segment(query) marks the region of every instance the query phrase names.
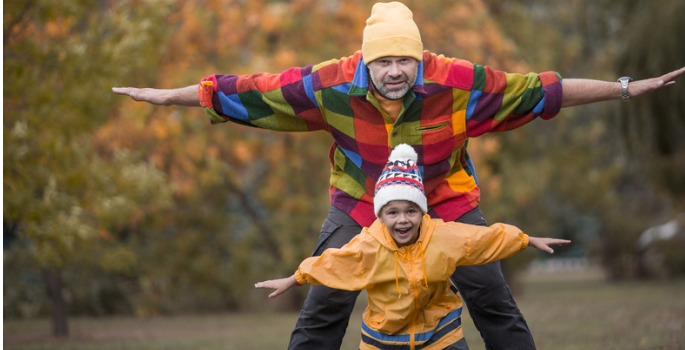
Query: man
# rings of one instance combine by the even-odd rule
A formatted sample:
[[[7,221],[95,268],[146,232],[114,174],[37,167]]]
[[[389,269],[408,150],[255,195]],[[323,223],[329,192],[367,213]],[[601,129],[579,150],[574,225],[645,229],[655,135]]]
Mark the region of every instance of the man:
[[[259,74],[247,76],[213,75],[202,80],[201,84],[177,89],[161,89],[113,88],[114,93],[127,95],[135,100],[164,105],[204,106],[213,123],[229,121],[279,131],[306,131],[323,130],[330,133],[334,140],[330,153],[331,167],[331,207],[313,254],[318,256],[328,247],[339,248],[374,220],[373,203],[374,186],[393,147],[405,142],[417,150],[422,168],[430,215],[444,220],[486,225],[485,219],[479,208],[479,190],[466,148],[467,140],[488,132],[514,129],[538,117],[545,119],[553,118],[562,107],[619,99],[627,100],[672,84],[685,72],[685,67],[659,77],[635,81],[612,82],[583,79],[561,79],[557,73],[511,74],[458,59],[441,56],[425,51],[411,11],[400,2],[375,3],[363,34],[362,50],[348,57],[301,68],[291,68],[280,74]],[[535,349],[534,341],[502,275],[499,261],[480,266],[459,268],[453,278],[488,349]],[[291,349],[334,349],[340,346],[357,293],[312,286],[290,340]]]

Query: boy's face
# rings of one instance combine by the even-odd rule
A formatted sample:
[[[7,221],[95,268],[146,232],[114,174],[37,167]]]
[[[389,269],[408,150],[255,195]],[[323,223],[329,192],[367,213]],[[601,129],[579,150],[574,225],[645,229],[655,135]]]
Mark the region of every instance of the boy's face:
[[[401,247],[415,243],[419,236],[420,228],[420,224],[422,220],[423,214],[419,206],[412,202],[403,200],[395,200],[387,203],[380,211],[379,216],[379,220],[387,226],[388,230],[398,247]]]

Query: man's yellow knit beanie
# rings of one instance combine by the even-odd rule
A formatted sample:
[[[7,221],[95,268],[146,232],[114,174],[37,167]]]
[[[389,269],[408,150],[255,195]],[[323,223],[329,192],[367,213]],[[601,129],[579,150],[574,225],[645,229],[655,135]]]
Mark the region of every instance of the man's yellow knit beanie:
[[[381,57],[390,56],[407,56],[415,59],[421,61],[423,57],[423,46],[419,30],[416,24],[413,20],[413,14],[410,9],[400,2],[390,2],[388,3],[377,3],[373,6],[370,17],[366,20],[366,26],[363,33],[362,53],[365,63],[369,63]]]

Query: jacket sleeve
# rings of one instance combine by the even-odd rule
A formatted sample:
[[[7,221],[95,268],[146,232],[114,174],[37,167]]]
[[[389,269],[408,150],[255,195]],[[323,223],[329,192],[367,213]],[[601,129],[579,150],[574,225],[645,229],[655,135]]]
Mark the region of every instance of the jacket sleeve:
[[[373,273],[376,260],[377,243],[368,235],[363,232],[356,236],[347,244],[339,249],[331,248],[327,249],[319,256],[307,258],[300,265],[295,274],[296,281],[300,284],[324,285],[331,288],[346,290],[363,290],[373,284]]]
[[[489,132],[499,132],[515,129],[539,117],[543,119],[549,119],[557,115],[561,108],[562,96],[562,89],[561,76],[555,72],[532,73],[524,74],[507,73],[485,66],[473,65],[473,83],[466,111],[466,129],[468,137],[474,137]]]
[[[460,246],[452,249],[458,256],[456,256],[457,261],[456,265],[478,265],[510,257],[524,249],[528,246],[528,236],[515,226],[506,224],[498,223],[492,225],[488,227],[453,222],[449,222],[451,239],[448,244],[456,244]]]
[[[229,121],[255,127],[279,131],[311,131],[324,129],[327,127],[317,101],[316,94],[313,84],[312,66],[291,68],[279,74],[271,74],[263,73],[248,75],[213,75],[203,78],[199,86],[200,101],[210,119],[213,124]]]

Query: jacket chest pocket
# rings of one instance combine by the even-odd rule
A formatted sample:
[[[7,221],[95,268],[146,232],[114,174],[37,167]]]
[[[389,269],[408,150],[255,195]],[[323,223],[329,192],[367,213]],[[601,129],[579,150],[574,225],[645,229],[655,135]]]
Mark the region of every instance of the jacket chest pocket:
[[[446,128],[449,128],[449,122],[445,121],[446,122],[441,122],[429,125],[425,125],[416,127],[416,132],[421,133],[423,133],[435,131],[439,131]]]
[[[458,147],[459,142],[463,143],[463,135],[456,135],[450,122],[448,121],[439,121],[431,124],[416,126],[413,131],[414,137],[423,147],[423,161],[425,165],[433,164],[449,158],[454,149]],[[461,142],[458,138],[462,138]]]
[[[454,134],[452,127],[448,121],[444,121],[440,122],[436,122],[431,124],[415,126],[412,131],[413,137],[420,137],[423,144],[429,144],[440,143],[453,138]]]

